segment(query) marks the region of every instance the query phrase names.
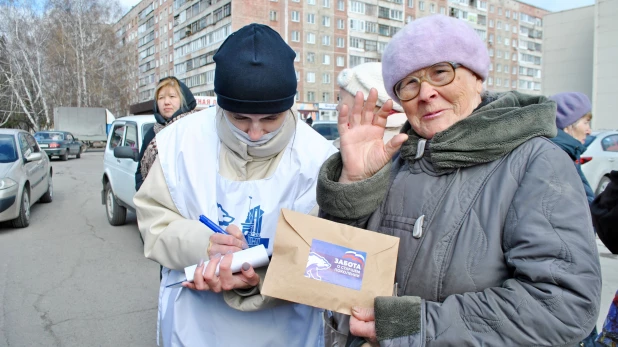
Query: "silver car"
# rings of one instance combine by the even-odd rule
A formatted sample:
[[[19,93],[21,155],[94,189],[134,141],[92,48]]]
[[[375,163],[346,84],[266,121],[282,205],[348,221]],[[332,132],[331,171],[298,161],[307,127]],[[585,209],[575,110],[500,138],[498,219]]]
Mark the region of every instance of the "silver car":
[[[40,149],[34,137],[26,131],[11,129],[0,129],[0,221],[11,221],[13,227],[23,228],[28,226],[30,222],[30,206],[38,201],[46,203],[51,202],[53,197],[52,170],[47,154]]]

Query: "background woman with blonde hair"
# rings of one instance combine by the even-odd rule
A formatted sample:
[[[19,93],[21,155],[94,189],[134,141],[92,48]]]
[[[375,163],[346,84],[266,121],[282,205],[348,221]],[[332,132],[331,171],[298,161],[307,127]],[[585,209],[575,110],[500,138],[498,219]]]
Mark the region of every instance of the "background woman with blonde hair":
[[[136,192],[140,188],[147,175],[149,170],[157,155],[157,150],[155,137],[158,132],[176,120],[188,114],[193,113],[196,106],[196,101],[193,95],[187,86],[174,77],[167,77],[160,80],[155,91],[154,115],[157,122],[154,127],[147,132],[144,137],[144,141],[138,159],[138,167],[135,174]]]

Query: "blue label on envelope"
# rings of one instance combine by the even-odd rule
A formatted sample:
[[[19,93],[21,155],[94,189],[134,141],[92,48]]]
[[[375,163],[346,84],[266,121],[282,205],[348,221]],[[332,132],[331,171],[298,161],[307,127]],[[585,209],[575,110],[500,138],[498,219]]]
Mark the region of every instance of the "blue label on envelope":
[[[359,251],[322,241],[313,239],[311,246],[305,273],[305,277],[337,285],[356,290],[361,289],[366,259],[366,252]]]

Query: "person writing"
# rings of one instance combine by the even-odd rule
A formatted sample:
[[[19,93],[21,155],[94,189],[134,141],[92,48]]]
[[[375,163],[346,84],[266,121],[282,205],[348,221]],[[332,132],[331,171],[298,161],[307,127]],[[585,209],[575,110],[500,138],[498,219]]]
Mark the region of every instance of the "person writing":
[[[375,298],[374,308],[353,307],[349,324],[350,340],[355,336],[383,346],[575,346],[592,330],[598,314],[601,285],[600,267],[584,190],[572,161],[547,139],[556,135],[555,115],[556,104],[542,96],[525,95],[517,92],[491,93],[483,91],[483,82],[488,76],[489,58],[484,42],[472,28],[458,19],[437,15],[421,18],[408,24],[391,39],[383,54],[382,71],[385,89],[401,105],[408,118],[402,131],[385,144],[382,139],[393,101],[387,101],[378,112],[374,112],[378,92],[372,90],[366,102],[357,94],[352,110],[344,106],[338,121],[341,143],[340,151],[325,162],[320,172],[317,195],[322,217],[400,238],[396,272],[397,296]]]
[[[217,96],[217,106],[188,116],[170,125],[157,134],[159,153],[142,187],[135,196],[139,228],[143,236],[145,256],[163,265],[159,304],[159,321],[164,346],[323,346],[322,309],[281,301],[259,294],[266,268],[253,269],[247,262],[243,265],[240,273],[231,273],[232,253],[261,244],[272,254],[275,231],[281,207],[308,214],[316,205],[315,189],[320,165],[337,150],[298,117],[293,109],[297,83],[294,67],[295,53],[274,30],[264,25],[252,24],[239,29],[225,40],[214,57],[216,64],[214,85]],[[194,283],[184,283],[182,288],[166,287],[185,278],[183,268],[198,263]],[[217,222],[229,235],[215,233],[197,220],[201,214]]]

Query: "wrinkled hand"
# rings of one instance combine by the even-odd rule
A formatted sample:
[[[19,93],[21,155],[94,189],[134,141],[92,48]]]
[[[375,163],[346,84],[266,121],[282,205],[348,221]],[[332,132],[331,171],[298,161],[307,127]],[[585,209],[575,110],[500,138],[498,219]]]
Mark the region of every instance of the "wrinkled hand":
[[[338,119],[338,128],[340,135],[340,150],[343,162],[343,167],[339,182],[344,183],[350,183],[366,179],[372,176],[386,165],[407,139],[407,134],[399,134],[392,138],[388,143],[384,144],[383,140],[387,119],[393,104],[392,100],[388,100],[378,112],[374,114],[378,94],[376,89],[372,88],[365,103],[363,92],[357,92],[352,110],[348,110],[347,104],[342,106]]]
[[[352,310],[352,314],[350,318],[350,332],[356,336],[363,337],[373,346],[379,346],[377,339],[375,325],[375,316],[374,309],[372,308],[354,307]]]
[[[229,235],[214,233],[210,236],[210,244],[207,251],[209,257],[211,258],[218,254],[222,255],[231,252],[237,252],[248,248],[247,242],[241,230],[235,225],[229,225],[226,229]]]
[[[222,291],[228,291],[234,289],[245,289],[259,285],[260,277],[249,263],[243,263],[240,273],[233,274],[231,268],[233,253],[229,253],[222,257],[218,254],[212,257],[204,269],[204,263],[199,264],[195,270],[193,283],[183,282],[182,286],[193,290],[212,291],[218,293]],[[219,277],[215,274],[217,266],[219,264]]]

